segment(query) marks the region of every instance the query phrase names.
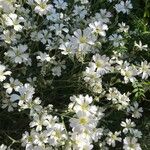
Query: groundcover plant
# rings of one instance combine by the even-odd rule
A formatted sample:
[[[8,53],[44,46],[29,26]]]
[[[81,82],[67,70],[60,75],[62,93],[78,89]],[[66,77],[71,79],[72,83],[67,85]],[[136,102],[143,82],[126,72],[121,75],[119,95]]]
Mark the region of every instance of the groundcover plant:
[[[47,0],[0,0],[0,104],[0,150],[142,150],[150,150],[150,100],[149,96],[150,84],[150,11],[150,0]]]

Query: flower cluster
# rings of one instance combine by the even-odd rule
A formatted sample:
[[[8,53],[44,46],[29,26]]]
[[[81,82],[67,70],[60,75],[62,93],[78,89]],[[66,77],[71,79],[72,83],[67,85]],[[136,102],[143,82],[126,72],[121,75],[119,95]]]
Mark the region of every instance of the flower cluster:
[[[139,35],[142,31],[138,31],[125,17],[134,17],[134,4],[129,0],[108,0],[94,2],[87,0],[25,0],[0,0],[0,13],[1,17],[0,22],[0,54],[1,58],[0,63],[0,84],[1,88],[0,95],[0,115],[4,120],[4,124],[7,117],[12,121],[8,128],[17,124],[15,132],[11,128],[3,135],[0,130],[0,137],[6,135],[6,140],[0,141],[0,150],[12,150],[18,149],[33,150],[50,150],[54,149],[71,150],[92,150],[96,149],[105,150],[113,149],[134,150],[142,150],[141,142],[142,134],[138,121],[144,111],[140,102],[146,100],[148,101],[147,97],[150,74],[149,49],[149,44],[144,41]],[[2,122],[0,118],[0,128],[4,126]],[[143,35],[147,33],[145,27]]]

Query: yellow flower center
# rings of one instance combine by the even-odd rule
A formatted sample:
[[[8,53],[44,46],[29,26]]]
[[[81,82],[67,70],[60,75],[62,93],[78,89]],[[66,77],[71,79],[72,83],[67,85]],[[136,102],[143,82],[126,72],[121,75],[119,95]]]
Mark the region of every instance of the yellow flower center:
[[[126,74],[127,77],[131,77],[132,76],[132,72],[131,71],[127,71]]]
[[[87,103],[83,103],[81,106],[83,110],[87,110],[88,106],[88,104]]]
[[[88,123],[88,119],[83,117],[79,119],[81,120],[79,121],[81,125],[86,125]]]
[[[46,9],[45,8],[47,5],[44,3],[41,3],[40,6],[42,9]]]
[[[85,36],[81,36],[83,37],[80,37],[80,43],[86,43],[87,42],[87,38]]]
[[[97,68],[103,67],[101,66],[103,65],[102,61],[97,61],[96,64]]]

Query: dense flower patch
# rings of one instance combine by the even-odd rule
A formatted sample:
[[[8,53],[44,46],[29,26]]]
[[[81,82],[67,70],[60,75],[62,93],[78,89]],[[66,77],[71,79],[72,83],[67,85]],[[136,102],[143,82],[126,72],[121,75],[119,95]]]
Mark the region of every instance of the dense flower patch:
[[[0,0],[0,58],[0,83],[1,87],[0,96],[0,150],[22,150],[20,149],[32,150],[110,150],[108,149],[138,150],[150,148],[145,141],[143,142],[142,137],[146,137],[145,130],[150,127],[150,122],[147,118],[148,109],[149,104],[150,66],[149,58],[150,54],[150,45],[149,8],[150,3],[146,0],[145,2],[126,0],[44,0]]]

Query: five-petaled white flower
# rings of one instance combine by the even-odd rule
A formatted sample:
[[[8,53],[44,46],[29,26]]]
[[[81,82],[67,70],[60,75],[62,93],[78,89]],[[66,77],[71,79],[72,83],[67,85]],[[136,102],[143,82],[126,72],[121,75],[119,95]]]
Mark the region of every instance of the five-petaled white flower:
[[[24,63],[30,63],[29,54],[27,53],[26,52],[28,48],[28,47],[29,46],[20,44],[16,47],[11,47],[11,50],[9,50],[4,54],[9,57],[10,57],[12,61],[19,64]]]
[[[4,71],[6,70],[6,66],[5,66],[1,64],[0,65],[0,82],[4,81],[5,80],[7,75],[11,75],[11,71]]]
[[[137,143],[137,138],[133,137],[134,138],[130,137],[125,137],[125,139],[123,141],[124,144],[123,149],[126,150],[142,150],[139,143]]]
[[[139,40],[139,45],[135,40],[134,45],[134,46],[138,48],[141,52],[143,50],[147,51],[148,49],[148,45],[147,44],[143,45],[142,44],[141,40],[140,42]]]
[[[21,31],[23,27],[24,26],[20,25],[20,23],[25,21],[23,17],[19,17],[17,14],[11,13],[7,15],[5,14],[4,13],[3,17],[5,21],[6,26],[13,26],[14,28],[14,30],[19,31]]]
[[[90,23],[89,25],[92,30],[92,32],[93,32],[100,35],[101,36],[106,36],[106,32],[104,31],[108,30],[108,26],[105,24],[103,24],[100,20],[99,22],[95,21],[94,23]]]
[[[117,12],[123,12],[125,15],[125,13],[129,14],[131,8],[132,9],[133,8],[132,4],[130,0],[126,0],[128,1],[123,2],[125,1],[122,1],[114,6],[114,8],[115,8]]]
[[[34,11],[40,15],[41,16],[45,15],[54,7],[50,4],[47,4],[48,0],[34,0],[36,4],[36,8],[35,6]]]
[[[127,109],[128,110],[126,111],[131,113],[133,118],[137,118],[137,119],[141,117],[142,115],[143,110],[141,106],[140,108],[139,105],[137,102],[134,102],[132,106],[128,106],[130,107]]]
[[[146,60],[143,62],[141,62],[141,66],[139,68],[139,75],[142,76],[142,79],[147,79],[150,75],[150,62],[149,64]]]
[[[130,120],[132,119],[126,119],[125,123],[124,121],[121,122],[121,126],[124,128],[123,131],[126,135],[130,130],[130,134],[132,132],[134,127],[135,127],[135,123]]]
[[[117,131],[114,133],[112,133],[111,131],[107,134],[108,136],[106,139],[108,145],[112,145],[112,147],[115,147],[116,143],[116,141],[122,142],[121,141],[121,137],[117,137],[121,134],[121,132],[117,132]]]

